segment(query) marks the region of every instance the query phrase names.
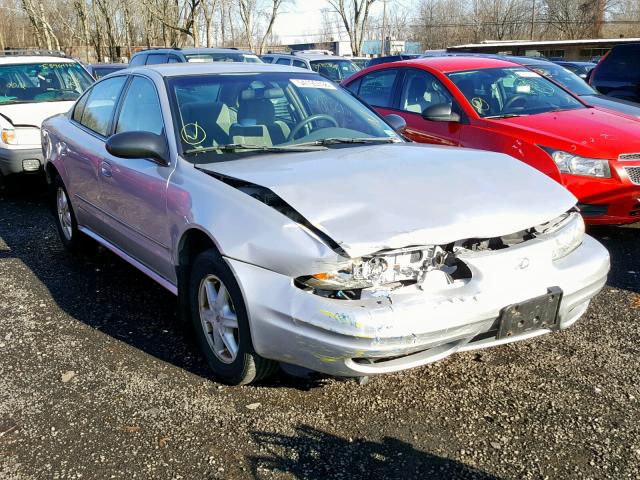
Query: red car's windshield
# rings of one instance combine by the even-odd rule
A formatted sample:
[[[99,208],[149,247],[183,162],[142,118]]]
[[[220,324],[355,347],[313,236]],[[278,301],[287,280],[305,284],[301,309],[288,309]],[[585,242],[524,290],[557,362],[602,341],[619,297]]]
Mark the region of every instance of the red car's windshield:
[[[554,111],[581,108],[585,108],[583,104],[553,83],[543,77],[537,73],[523,67],[497,68],[452,72],[447,75],[467,99],[478,115],[484,118],[495,118],[536,114]]]

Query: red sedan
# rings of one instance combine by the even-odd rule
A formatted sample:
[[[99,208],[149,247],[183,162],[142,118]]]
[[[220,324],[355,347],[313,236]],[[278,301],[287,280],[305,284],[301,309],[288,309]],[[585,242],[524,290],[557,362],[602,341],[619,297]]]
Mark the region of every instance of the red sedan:
[[[404,135],[418,142],[474,148],[506,153],[538,169],[565,186],[577,197],[585,220],[593,224],[617,224],[632,223],[640,220],[640,121],[588,107],[577,98],[555,83],[520,65],[503,60],[470,56],[426,58],[379,65],[360,71],[344,82],[345,86],[370,104],[382,115],[400,114],[408,124]]]

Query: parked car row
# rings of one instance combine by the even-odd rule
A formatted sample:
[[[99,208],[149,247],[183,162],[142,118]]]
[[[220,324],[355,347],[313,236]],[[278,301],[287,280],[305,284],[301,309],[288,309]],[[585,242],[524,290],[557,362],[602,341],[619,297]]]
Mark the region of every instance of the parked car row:
[[[74,253],[96,242],[111,250],[177,296],[182,317],[191,321],[201,348],[216,377],[229,384],[244,384],[266,378],[283,362],[334,375],[365,377],[428,364],[457,352],[523,340],[570,327],[585,313],[590,301],[604,285],[609,268],[609,253],[585,232],[585,223],[625,223],[638,220],[640,155],[633,132],[640,123],[635,116],[585,104],[579,95],[567,90],[563,73],[495,58],[475,56],[445,56],[380,64],[355,73],[340,84],[309,65],[280,64],[249,60],[221,62],[208,59],[190,63],[186,48],[184,65],[158,63],[146,51],[140,65],[117,71],[73,92],[77,101],[43,122],[40,132],[43,168],[51,188],[56,225],[64,248]]]

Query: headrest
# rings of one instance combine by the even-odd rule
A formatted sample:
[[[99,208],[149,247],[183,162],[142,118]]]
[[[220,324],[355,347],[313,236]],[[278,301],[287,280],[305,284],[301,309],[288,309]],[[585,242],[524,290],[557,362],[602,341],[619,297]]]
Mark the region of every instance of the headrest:
[[[411,79],[409,86],[408,92],[410,96],[423,96],[427,88],[427,81],[421,77],[416,76]]]
[[[246,100],[261,99],[269,99],[280,98],[284,96],[283,89],[275,87],[277,88],[272,88],[264,89],[266,88],[256,89],[249,89],[241,91],[241,100],[246,101]]]
[[[185,103],[180,107],[182,112],[185,117],[196,117],[201,118],[210,117],[214,118],[218,116],[222,110],[227,109],[226,105],[221,102],[191,102]]]

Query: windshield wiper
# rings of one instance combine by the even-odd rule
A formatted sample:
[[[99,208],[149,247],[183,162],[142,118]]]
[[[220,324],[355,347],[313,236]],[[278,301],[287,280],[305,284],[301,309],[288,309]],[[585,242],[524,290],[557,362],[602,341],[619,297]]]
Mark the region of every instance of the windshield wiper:
[[[486,119],[498,119],[511,118],[525,116],[529,115],[527,114],[521,114],[509,113],[511,114],[496,115],[483,117]]]
[[[398,139],[391,137],[364,137],[362,138],[329,138],[321,139],[297,144],[295,145],[302,146],[323,146],[337,144],[356,144],[379,143],[397,143]]]
[[[315,151],[326,150],[326,148],[312,148],[312,145],[308,145],[300,144],[288,146],[263,146],[238,143],[231,144],[227,144],[200,148],[195,148],[187,150],[183,153],[187,154],[198,153],[203,153],[215,151],[229,152],[244,151],[267,152],[292,152]]]

